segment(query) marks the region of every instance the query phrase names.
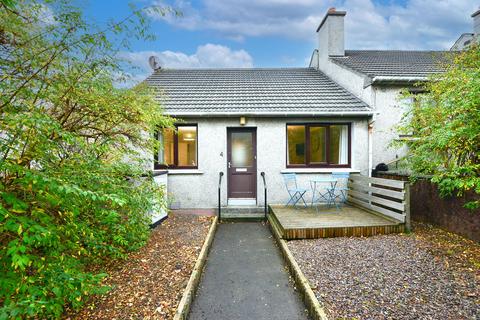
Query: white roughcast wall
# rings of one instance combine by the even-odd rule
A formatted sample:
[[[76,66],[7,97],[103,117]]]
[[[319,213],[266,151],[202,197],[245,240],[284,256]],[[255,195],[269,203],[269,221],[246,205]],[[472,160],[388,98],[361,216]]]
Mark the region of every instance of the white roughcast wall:
[[[395,159],[403,157],[407,152],[407,148],[392,146],[392,142],[399,137],[397,127],[402,120],[403,116],[408,110],[409,104],[402,102],[399,98],[401,90],[397,88],[381,87],[374,87],[375,107],[375,111],[379,113],[375,117],[375,122],[373,126],[373,167],[380,163],[388,163]]]
[[[169,170],[168,177],[168,190],[172,206],[178,208],[216,208],[218,203],[218,180],[220,171],[224,172],[221,197],[222,205],[227,205],[227,127],[240,127],[238,117],[230,118],[184,119],[184,123],[198,123],[198,170]],[[257,127],[257,205],[264,205],[264,190],[260,172],[265,171],[268,189],[268,204],[284,203],[289,199],[281,175],[286,169],[286,123],[322,122],[352,123],[352,166],[351,171],[367,174],[368,164],[368,119],[328,118],[310,118],[306,119],[294,118],[247,118],[246,127]],[[309,173],[297,173],[299,186],[310,190],[309,179],[322,175],[326,177],[331,173],[332,169],[322,169],[321,172]],[[311,196],[311,192],[307,193],[307,201]],[[345,169],[333,169],[339,171],[348,171]]]

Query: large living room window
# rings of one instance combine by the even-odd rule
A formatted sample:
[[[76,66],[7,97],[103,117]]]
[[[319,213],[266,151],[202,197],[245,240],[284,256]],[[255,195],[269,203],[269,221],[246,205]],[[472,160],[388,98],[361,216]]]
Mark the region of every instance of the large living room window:
[[[190,169],[194,169],[198,168],[197,159],[197,124],[179,124],[175,126],[175,130],[171,129],[164,129],[157,132],[157,138],[160,142],[160,146],[155,155],[155,169],[168,168]]]
[[[350,167],[350,124],[287,124],[287,167]]]

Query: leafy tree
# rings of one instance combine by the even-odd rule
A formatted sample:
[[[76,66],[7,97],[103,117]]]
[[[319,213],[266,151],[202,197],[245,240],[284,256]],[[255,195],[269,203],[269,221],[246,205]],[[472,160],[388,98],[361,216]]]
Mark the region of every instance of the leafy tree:
[[[100,282],[106,274],[89,272],[88,267],[106,260],[124,257],[127,252],[139,248],[148,238],[149,212],[157,209],[163,194],[150,177],[145,177],[155,142],[151,134],[156,126],[171,127],[171,119],[163,115],[151,91],[144,84],[128,89],[116,85],[128,75],[122,72],[125,63],[117,58],[119,51],[128,48],[128,39],[151,39],[145,10],[132,9],[132,15],[119,22],[112,22],[104,29],[86,22],[80,9],[73,6],[67,1],[1,0],[0,5],[0,289],[0,319],[33,317],[38,318],[60,317],[66,305],[76,308],[82,305],[88,295],[105,291]],[[148,8],[163,13],[163,8]]]
[[[437,183],[442,196],[455,194],[459,196],[470,192],[476,194],[472,201],[467,202],[465,206],[472,209],[480,208],[478,197],[480,193],[480,47],[475,43],[466,51],[453,55],[451,62],[445,65],[445,73],[432,76],[429,82],[423,85],[426,93],[415,95],[407,93],[406,96],[415,99],[412,110],[406,115],[400,129],[405,133],[413,133],[414,139],[408,142],[409,148],[409,164],[415,175],[422,174],[432,175],[432,182]]]

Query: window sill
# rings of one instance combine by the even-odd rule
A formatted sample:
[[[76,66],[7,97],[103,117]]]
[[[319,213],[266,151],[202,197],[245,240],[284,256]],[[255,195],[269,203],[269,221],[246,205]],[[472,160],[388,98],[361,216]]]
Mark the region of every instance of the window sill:
[[[360,173],[360,170],[349,168],[289,168],[281,170],[281,173],[299,173],[297,174],[306,173],[328,173],[341,172],[356,173]]]
[[[154,170],[153,171],[152,176],[154,177],[159,176],[165,174],[166,174],[169,172],[165,169],[156,169]]]
[[[204,172],[197,169],[169,169],[167,170],[169,175],[184,174],[199,175],[204,173]]]

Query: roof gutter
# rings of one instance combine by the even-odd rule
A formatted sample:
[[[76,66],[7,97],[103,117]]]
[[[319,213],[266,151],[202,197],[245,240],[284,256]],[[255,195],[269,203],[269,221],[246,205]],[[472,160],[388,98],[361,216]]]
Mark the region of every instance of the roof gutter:
[[[341,117],[367,117],[371,116],[376,113],[373,111],[363,111],[341,112],[247,112],[196,112],[198,111],[190,112],[170,112],[166,111],[165,114],[173,116],[196,116],[201,117],[205,116],[212,117],[227,117],[246,116],[269,117],[289,117],[293,116],[318,117],[328,117],[332,116]]]
[[[408,77],[402,76],[376,76],[371,79],[371,84],[412,84],[417,82],[421,82],[428,81],[428,77],[420,76],[412,76]]]

